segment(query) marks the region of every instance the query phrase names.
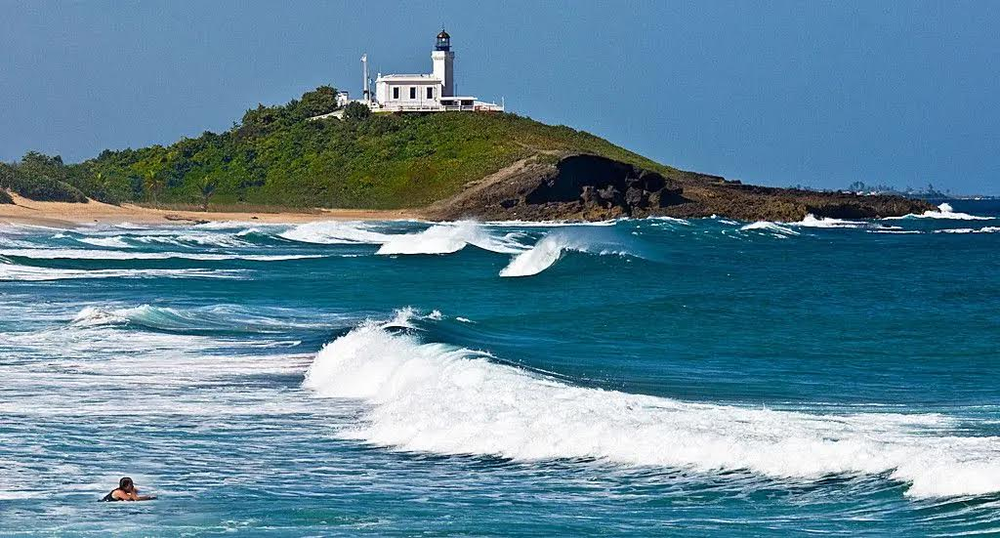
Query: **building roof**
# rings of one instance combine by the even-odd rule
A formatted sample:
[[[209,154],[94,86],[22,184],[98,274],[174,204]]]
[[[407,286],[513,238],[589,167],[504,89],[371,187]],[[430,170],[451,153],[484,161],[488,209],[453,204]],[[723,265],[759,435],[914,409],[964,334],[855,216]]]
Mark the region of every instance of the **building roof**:
[[[450,35],[443,29],[442,30],[437,36],[438,39],[450,39]]]
[[[396,82],[442,83],[441,79],[430,74],[390,74],[388,75],[382,75],[377,78],[376,82],[382,81],[387,82],[391,81]]]

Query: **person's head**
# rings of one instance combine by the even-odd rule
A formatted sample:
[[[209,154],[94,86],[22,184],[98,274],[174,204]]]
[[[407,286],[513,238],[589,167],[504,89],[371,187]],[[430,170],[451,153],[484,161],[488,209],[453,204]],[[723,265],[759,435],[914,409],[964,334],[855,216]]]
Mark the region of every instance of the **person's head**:
[[[134,485],[133,480],[129,477],[124,477],[120,479],[119,485],[119,489],[126,492],[130,492],[134,490]]]

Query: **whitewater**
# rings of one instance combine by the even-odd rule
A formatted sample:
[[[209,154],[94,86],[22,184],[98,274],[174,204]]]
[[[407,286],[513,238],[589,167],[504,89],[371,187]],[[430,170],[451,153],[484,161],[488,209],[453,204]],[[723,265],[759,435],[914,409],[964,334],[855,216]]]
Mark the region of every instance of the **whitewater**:
[[[0,535],[275,535],[688,535],[783,536],[802,532],[925,536],[1000,533],[1000,388],[1000,302],[1000,205],[952,201],[927,214],[880,220],[833,219],[810,215],[800,222],[741,222],[722,218],[621,220],[586,225],[564,222],[318,222],[302,224],[96,225],[67,229],[0,224],[0,514]],[[161,499],[148,505],[125,507],[94,503],[124,474]]]

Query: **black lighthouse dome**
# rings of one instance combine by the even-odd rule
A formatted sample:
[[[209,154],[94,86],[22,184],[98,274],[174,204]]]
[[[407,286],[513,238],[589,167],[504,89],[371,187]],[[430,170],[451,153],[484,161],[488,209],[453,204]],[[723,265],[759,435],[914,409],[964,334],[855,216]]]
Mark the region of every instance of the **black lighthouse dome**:
[[[450,51],[450,36],[443,28],[442,31],[437,35],[436,39],[436,43],[435,50],[442,51]]]

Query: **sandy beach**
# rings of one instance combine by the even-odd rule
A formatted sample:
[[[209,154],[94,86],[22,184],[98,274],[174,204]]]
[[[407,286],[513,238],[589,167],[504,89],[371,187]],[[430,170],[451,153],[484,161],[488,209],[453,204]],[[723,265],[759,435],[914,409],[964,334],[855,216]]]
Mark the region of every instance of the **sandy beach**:
[[[230,212],[157,209],[127,204],[116,206],[91,200],[87,203],[38,202],[13,194],[14,204],[0,204],[0,223],[40,225],[58,227],[72,227],[84,224],[116,224],[124,222],[152,224],[211,222],[218,221],[249,221],[293,223],[327,220],[389,220],[419,218],[418,213],[412,210],[315,209],[283,212]]]

